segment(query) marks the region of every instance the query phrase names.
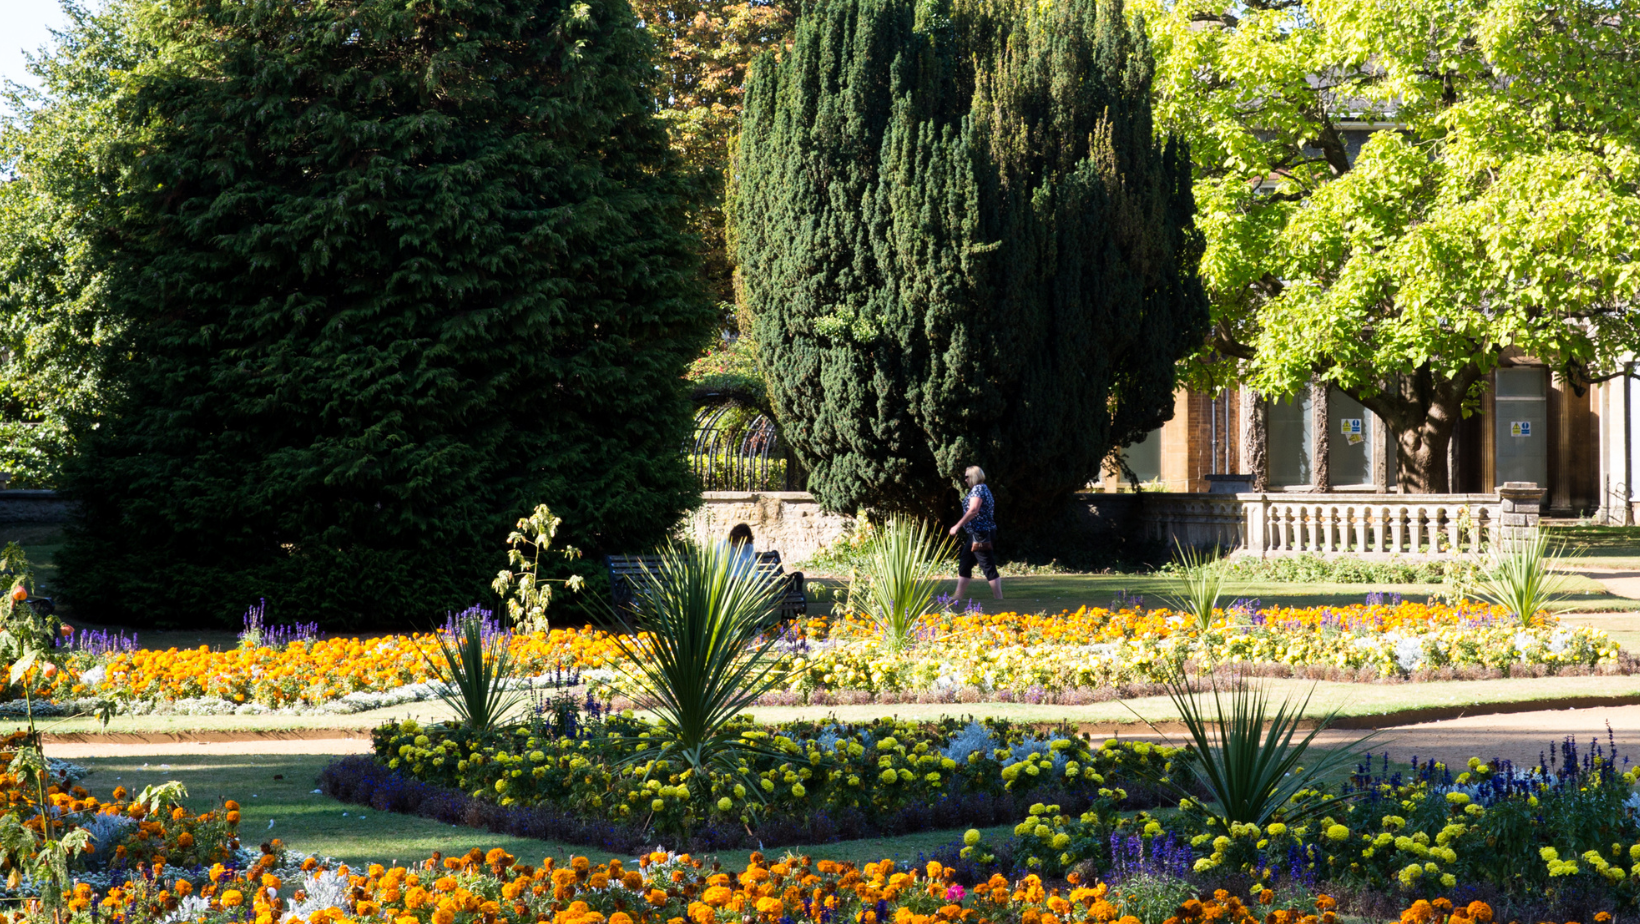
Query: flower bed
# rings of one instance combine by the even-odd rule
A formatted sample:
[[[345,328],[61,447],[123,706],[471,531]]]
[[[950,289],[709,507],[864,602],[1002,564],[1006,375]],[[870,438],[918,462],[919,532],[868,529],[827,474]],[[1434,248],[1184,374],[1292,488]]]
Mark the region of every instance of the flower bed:
[[[1489,607],[1394,602],[1332,607],[1229,610],[1203,633],[1181,616],[1164,610],[1084,608],[1057,616],[1010,614],[945,614],[926,620],[921,634],[931,643],[902,653],[887,652],[873,642],[868,624],[849,618],[829,627],[827,640],[795,655],[790,687],[795,690],[882,690],[1061,691],[1158,682],[1181,660],[1334,669],[1336,679],[1400,678],[1447,669],[1477,669],[1505,676],[1512,670],[1633,669],[1603,630],[1561,626],[1549,619],[1523,629]]]
[[[418,924],[534,924],[769,924],[798,922],[873,924],[1207,924],[1335,924],[1337,902],[1325,894],[1257,887],[1245,900],[1223,889],[1197,895],[1151,888],[1145,882],[1051,884],[1032,874],[1015,881],[999,875],[965,888],[953,870],[936,862],[904,868],[889,860],[863,865],[794,857],[773,861],[755,852],[746,868],[732,871],[690,856],[654,850],[629,863],[616,859],[595,865],[578,856],[559,866],[550,858],[530,867],[498,848],[461,857],[434,857],[413,867],[330,868],[311,861],[295,883],[256,866],[237,875],[214,875],[202,886],[161,876],[134,879],[104,893],[84,886],[67,895],[75,924],[116,918],[128,924],[173,920],[216,922],[255,920],[315,924],[350,920]],[[1439,899],[1413,902],[1400,916],[1404,924],[1492,924],[1493,909],[1479,901],[1458,905]]]
[[[527,726],[479,739],[453,729],[402,723],[377,730],[375,759],[349,758],[327,769],[321,785],[337,798],[530,836],[570,839],[621,850],[658,840],[702,850],[828,841],[1000,822],[1013,807],[1014,836],[992,843],[971,830],[962,845],[935,858],[983,877],[994,870],[1049,877],[1145,874],[1210,886],[1228,882],[1293,883],[1342,893],[1433,899],[1443,894],[1500,898],[1517,906],[1592,910],[1640,907],[1640,771],[1625,770],[1604,746],[1582,755],[1569,740],[1535,768],[1474,759],[1456,775],[1443,764],[1414,762],[1409,772],[1369,758],[1344,782],[1323,789],[1327,802],[1316,816],[1285,818],[1279,804],[1265,823],[1224,825],[1191,797],[1161,810],[1160,777],[1183,779],[1199,757],[1178,749],[1112,740],[1096,748],[1071,735],[1042,735],[1003,723],[799,723],[746,729],[745,741],[766,746],[770,757],[748,761],[744,772],[693,777],[665,764],[621,764],[620,756],[655,728],[629,715],[554,728],[541,716]]]
[[[256,703],[269,708],[322,705],[358,693],[380,693],[429,681],[435,677],[429,661],[438,657],[437,637],[432,634],[419,633],[371,638],[299,639],[278,647],[245,645],[224,651],[213,651],[208,648],[155,650],[145,649],[116,653],[100,664],[102,672],[87,679],[83,673],[77,690],[71,687],[69,693],[88,694],[108,689],[138,700],[171,701],[210,698],[238,704]],[[612,651],[604,634],[593,631],[563,629],[544,634],[512,634],[508,645],[525,676],[548,675],[582,666],[600,666]]]
[[[385,725],[374,734],[377,765],[406,777],[504,808],[551,807],[554,812],[517,815],[564,828],[534,835],[580,840],[587,833],[625,845],[660,838],[701,849],[827,841],[1014,820],[1029,804],[1046,799],[1080,807],[1126,799],[1130,795],[1106,777],[1120,773],[1138,804],[1154,804],[1154,794],[1132,771],[1144,766],[1159,771],[1174,751],[1141,742],[1109,742],[1097,749],[1071,734],[1038,734],[1002,721],[905,723],[889,719],[859,725],[813,722],[744,727],[740,738],[755,749],[741,774],[715,772],[706,780],[664,763],[622,763],[618,758],[655,729],[645,720],[617,714],[565,726],[540,715],[514,731],[481,737],[441,726],[427,728],[410,721]],[[369,802],[381,810],[420,811],[416,802],[451,798],[367,772],[353,760],[334,764],[322,785],[337,797]]]
[[[1116,695],[1121,688],[1158,682],[1179,660],[1262,666],[1340,680],[1406,679],[1571,672],[1631,672],[1636,666],[1601,629],[1565,627],[1546,617],[1529,628],[1518,627],[1489,608],[1394,601],[1341,607],[1230,609],[1203,633],[1172,611],[1134,607],[1084,608],[1059,614],[939,614],[925,619],[919,633],[925,643],[897,653],[886,652],[860,617],[812,618],[784,628],[785,640],[778,650],[787,681],[773,698],[781,702],[842,702],[861,695],[884,703],[928,697],[969,702],[1034,698],[1079,702]],[[96,697],[114,697],[124,713],[179,712],[185,714],[355,712],[433,698],[440,692],[428,659],[438,657],[434,634],[324,639],[267,635],[232,649],[144,649],[105,638],[71,638],[73,669],[37,683],[45,712],[88,710]],[[626,695],[615,666],[619,653],[610,635],[594,629],[564,628],[545,633],[510,633],[506,640],[523,686],[550,688],[585,681],[604,698]],[[0,712],[16,712],[19,704],[0,704]]]
[[[0,838],[13,853],[7,868],[11,875],[0,880],[0,899],[38,895],[43,886],[23,871],[33,867],[33,854],[47,845],[46,814],[41,812],[41,795],[50,809],[50,841],[63,844],[85,843],[68,851],[62,871],[74,881],[102,889],[133,876],[158,876],[162,871],[173,877],[203,879],[214,868],[221,874],[265,862],[268,867],[293,871],[303,858],[289,856],[277,840],[259,849],[245,849],[239,842],[240,806],[231,799],[208,811],[195,812],[180,803],[181,790],[163,787],[137,794],[117,785],[107,799],[97,797],[79,783],[87,771],[64,761],[46,759],[47,781],[43,794],[20,756],[29,745],[29,735],[21,731],[0,739],[0,804],[6,815],[0,819]]]
[[[53,813],[52,835],[57,838],[82,827],[94,835],[90,847],[77,857],[81,870],[122,869],[161,861],[186,866],[200,866],[231,859],[238,846],[239,805],[230,801],[215,810],[197,814],[169,800],[141,803],[122,787],[116,787],[107,801],[100,800],[78,783],[86,771],[66,762],[48,762],[48,783],[43,794]],[[28,746],[28,733],[19,731],[0,740],[0,805],[23,820],[23,826],[35,832],[43,832],[43,816],[40,810],[40,792],[29,779],[20,779],[12,764],[20,747]]]
[[[1545,765],[1528,768],[1470,759],[1468,769],[1455,775],[1441,763],[1414,764],[1410,772],[1392,771],[1385,755],[1375,771],[1370,757],[1335,794],[1339,799],[1321,816],[1288,823],[1278,814],[1270,823],[1217,825],[1200,805],[1185,799],[1178,811],[1162,815],[1090,810],[1079,814],[1055,805],[1034,804],[1011,838],[992,844],[971,831],[960,856],[983,867],[1000,863],[1055,876],[1077,868],[1163,870],[1180,875],[1321,882],[1342,892],[1432,898],[1461,887],[1524,901],[1591,901],[1606,909],[1640,906],[1640,796],[1634,789],[1640,772],[1622,770],[1611,752],[1598,746],[1582,756],[1570,741],[1549,752]]]

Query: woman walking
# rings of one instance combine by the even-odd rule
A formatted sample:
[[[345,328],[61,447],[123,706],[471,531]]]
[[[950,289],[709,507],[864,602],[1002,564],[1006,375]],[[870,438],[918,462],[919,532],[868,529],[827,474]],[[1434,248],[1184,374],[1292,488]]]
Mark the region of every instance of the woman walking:
[[[985,483],[985,474],[979,466],[971,466],[966,469],[964,480],[970,488],[964,497],[965,510],[962,517],[948,532],[953,537],[966,528],[969,541],[959,542],[959,575],[955,598],[962,601],[972,576],[974,565],[978,563],[997,600],[1003,599],[1000,576],[996,567],[993,546],[996,529],[994,518],[994,498]]]

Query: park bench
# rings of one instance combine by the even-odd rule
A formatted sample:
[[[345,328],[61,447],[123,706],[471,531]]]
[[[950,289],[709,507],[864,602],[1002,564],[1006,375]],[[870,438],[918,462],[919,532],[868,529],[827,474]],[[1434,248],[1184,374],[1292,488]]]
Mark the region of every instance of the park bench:
[[[660,569],[661,559],[656,556],[611,555],[604,558],[610,578],[612,600],[617,611],[624,615],[630,613],[635,595]],[[805,580],[802,572],[784,573],[780,552],[770,551],[756,553],[754,567],[756,574],[781,585],[775,600],[778,618],[784,620],[807,614]]]

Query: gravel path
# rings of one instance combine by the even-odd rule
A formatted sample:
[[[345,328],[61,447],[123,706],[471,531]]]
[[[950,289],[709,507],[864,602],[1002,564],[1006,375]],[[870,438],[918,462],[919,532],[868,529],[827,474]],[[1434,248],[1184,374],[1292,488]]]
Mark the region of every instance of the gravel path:
[[[1421,761],[1432,758],[1454,765],[1462,765],[1472,756],[1487,760],[1502,758],[1521,764],[1536,764],[1541,756],[1570,736],[1576,740],[1580,754],[1587,751],[1592,738],[1608,749],[1614,737],[1619,755],[1628,754],[1640,761],[1640,705],[1626,705],[1471,716],[1384,729],[1367,748],[1375,753],[1390,752],[1392,759],[1405,760],[1415,756]],[[1328,743],[1354,741],[1361,732],[1328,732],[1325,737]]]
[[[1394,759],[1437,759],[1460,765],[1473,755],[1483,759],[1504,758],[1520,763],[1536,763],[1540,755],[1572,735],[1584,751],[1592,738],[1608,745],[1608,725],[1622,754],[1632,754],[1640,761],[1640,704],[1469,716],[1384,729],[1367,748],[1377,754],[1387,750]],[[65,759],[122,756],[301,754],[368,754],[372,745],[368,737],[309,737],[275,733],[248,733],[227,741],[219,732],[209,741],[179,740],[178,736],[119,735],[116,741],[83,734],[47,741],[47,754]],[[1351,730],[1331,730],[1320,736],[1320,743],[1335,746],[1355,741],[1366,732]],[[1141,725],[1122,730],[1122,736],[1158,740],[1157,735]],[[1180,731],[1171,725],[1163,729],[1171,741],[1182,743]]]
[[[107,741],[103,740],[47,741],[43,749],[48,756],[66,759],[120,757],[124,756],[237,755],[327,754],[342,755],[371,753],[371,740],[367,737],[335,738],[278,738],[269,737],[226,741],[180,741],[170,738],[158,741]]]
[[[1640,599],[1640,571],[1632,568],[1616,568],[1583,561],[1566,568],[1567,573],[1578,575],[1592,579],[1604,586],[1607,591],[1616,596],[1632,599]]]

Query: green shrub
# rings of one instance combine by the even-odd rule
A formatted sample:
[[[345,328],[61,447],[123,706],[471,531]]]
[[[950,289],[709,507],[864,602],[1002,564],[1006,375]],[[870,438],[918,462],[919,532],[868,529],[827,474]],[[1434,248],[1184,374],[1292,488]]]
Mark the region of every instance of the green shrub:
[[[1533,535],[1500,543],[1495,549],[1486,569],[1466,586],[1467,590],[1491,604],[1504,608],[1524,627],[1532,626],[1540,613],[1546,611],[1565,595],[1566,578],[1554,570],[1561,560],[1561,546],[1540,530]]]
[[[454,620],[452,639],[441,632],[437,637],[442,662],[429,658],[429,665],[442,686],[440,696],[456,715],[459,723],[471,732],[481,735],[494,731],[526,700],[525,694],[512,688],[517,672],[503,634],[498,631],[486,637],[486,622],[480,610],[463,614]]]
[[[686,459],[691,468],[700,478],[702,489],[709,490],[783,491],[787,489],[787,460],[777,456],[764,461],[737,456],[730,452],[720,451],[712,453],[695,452],[687,454]]]
[[[1438,559],[1423,561],[1369,561],[1349,556],[1328,558],[1317,554],[1306,554],[1265,558],[1241,557],[1226,559],[1218,567],[1225,576],[1246,582],[1375,584],[1414,583],[1456,583],[1475,572],[1477,567],[1474,562],[1458,559]],[[1179,570],[1179,565],[1171,564],[1161,569],[1166,572]]]
[[[102,235],[116,244],[104,289],[123,336],[109,344],[113,402],[81,437],[63,475],[80,513],[60,560],[63,590],[82,614],[108,621],[235,625],[247,604],[265,596],[272,617],[299,615],[333,628],[426,621],[479,600],[503,559],[499,544],[518,513],[544,501],[565,521],[559,539],[587,551],[587,572],[604,552],[635,552],[662,540],[699,496],[679,450],[690,432],[684,369],[710,336],[717,314],[699,290],[694,244],[683,228],[687,190],[654,111],[649,41],[623,0],[514,0],[422,8],[388,0],[325,4],[185,0],[152,8],[153,58],[117,84],[156,126]]]
[[[1219,599],[1225,593],[1226,569],[1219,567],[1216,561],[1218,549],[1209,554],[1193,548],[1188,549],[1176,542],[1175,547],[1176,555],[1169,570],[1177,578],[1174,593],[1166,596],[1164,601],[1170,608],[1189,615],[1197,629],[1204,632],[1211,627]]]
[[[1264,825],[1277,816],[1295,822],[1341,806],[1335,798],[1324,793],[1322,784],[1354,761],[1358,745],[1374,736],[1365,736],[1350,746],[1311,751],[1316,736],[1336,719],[1337,709],[1321,717],[1308,732],[1299,737],[1300,723],[1310,700],[1310,693],[1299,699],[1285,699],[1271,709],[1269,694],[1255,683],[1242,680],[1223,690],[1215,674],[1206,693],[1192,689],[1181,675],[1169,680],[1169,697],[1183,720],[1191,746],[1191,760],[1185,761],[1168,783],[1181,798],[1189,801],[1197,792],[1206,794],[1200,810],[1226,828],[1232,824]]]
[[[929,516],[949,507],[965,465],[985,468],[1002,530],[1015,535],[1053,515],[1064,499],[1096,477],[1112,447],[1132,442],[1172,415],[1177,359],[1199,346],[1211,321],[1198,271],[1202,238],[1193,224],[1189,153],[1155,130],[1151,110],[1152,52],[1142,25],[1119,2],[1000,0],[824,0],[806,5],[788,49],[760,57],[747,72],[730,212],[743,301],[751,313],[771,397],[811,490],[827,509]]]
[[[1109,899],[1118,911],[1118,920],[1131,916],[1143,924],[1162,924],[1171,919],[1177,921],[1177,911],[1181,904],[1194,896],[1195,890],[1189,882],[1179,877],[1159,873],[1143,872],[1123,878],[1113,890]]]
[[[915,630],[920,620],[933,609],[935,594],[942,580],[938,572],[941,564],[951,558],[954,546],[951,540],[925,523],[894,516],[873,532],[861,567],[854,572],[849,591],[850,605],[858,607],[870,618],[883,645],[892,652],[902,652],[913,643]]]
[[[766,380],[757,364],[756,345],[749,336],[741,336],[731,341],[721,342],[713,349],[690,364],[685,374],[685,379],[691,383],[698,403],[736,401],[746,406],[767,412],[769,407]]]
[[[634,634],[612,624],[612,640],[624,657],[617,667],[639,700],[658,717],[654,729],[632,741],[620,760],[625,765],[675,764],[701,775],[711,771],[734,773],[749,747],[735,726],[737,715],[785,680],[772,653],[781,636],[763,631],[770,624],[781,585],[742,565],[736,551],[721,543],[698,548],[676,545],[666,548],[653,572],[645,565],[645,578],[632,597]]]

